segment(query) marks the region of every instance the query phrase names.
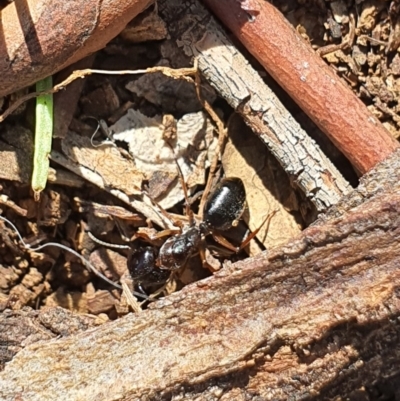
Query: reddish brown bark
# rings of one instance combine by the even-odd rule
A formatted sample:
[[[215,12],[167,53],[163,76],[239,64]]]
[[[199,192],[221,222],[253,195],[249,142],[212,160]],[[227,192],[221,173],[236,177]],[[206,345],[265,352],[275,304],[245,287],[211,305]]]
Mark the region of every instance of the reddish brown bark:
[[[121,31],[129,21],[154,1],[150,0],[103,0],[87,1],[73,0],[62,2],[55,0],[19,0],[10,4],[1,11],[0,42],[0,72],[2,78],[0,84],[0,97],[31,84],[47,76],[51,75],[76,61],[100,49]]]
[[[363,174],[372,168],[375,164],[389,156],[399,145],[365,106],[297,33],[280,12],[267,1],[250,0],[242,1],[220,0],[203,0],[258,60],[272,76],[290,95],[308,115],[348,158],[359,172]]]

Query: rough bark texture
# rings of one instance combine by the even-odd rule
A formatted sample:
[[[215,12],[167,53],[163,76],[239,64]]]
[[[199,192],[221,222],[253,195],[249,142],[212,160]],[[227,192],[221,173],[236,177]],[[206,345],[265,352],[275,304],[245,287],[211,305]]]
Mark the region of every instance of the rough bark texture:
[[[360,187],[340,207],[285,246],[258,257],[228,266],[213,277],[190,286],[152,305],[151,309],[70,337],[39,342],[27,346],[17,354],[0,375],[0,399],[5,400],[103,400],[216,399],[225,400],[266,399],[283,400],[294,399],[323,400],[337,397],[353,400],[376,400],[379,394],[388,397],[399,393],[400,373],[400,294],[399,290],[400,238],[400,151],[364,178]]]
[[[199,68],[206,79],[229,104],[242,116],[245,121],[260,137],[288,174],[292,180],[314,204],[318,212],[322,212],[334,204],[351,189],[349,185],[317,145],[293,118],[277,97],[229,40],[221,28],[206,9],[197,1],[162,0],[158,2],[160,15],[166,21],[171,38],[171,43],[168,49],[171,53],[171,47],[177,48],[171,54],[184,53],[189,57],[195,56],[198,60]],[[175,67],[181,67],[176,62],[182,58],[172,58]]]
[[[153,2],[152,0],[103,0],[89,1],[71,0],[64,2],[56,0],[19,0],[11,3],[1,11],[0,54],[0,72],[2,78],[0,84],[0,97],[32,84],[41,79],[50,75],[100,49],[123,29],[129,21]]]
[[[12,359],[15,354],[28,345],[40,341],[44,341],[61,336],[65,337],[82,332],[95,325],[95,317],[80,315],[75,315],[67,310],[62,308],[46,308],[40,311],[34,311],[28,308],[18,311],[14,311],[8,310],[0,314],[0,370],[4,369],[4,364]]]
[[[399,144],[363,104],[300,36],[278,10],[267,1],[253,0],[240,1],[222,0],[203,0],[253,55],[317,125],[347,157],[358,171],[363,174],[391,154],[394,149],[398,148]]]

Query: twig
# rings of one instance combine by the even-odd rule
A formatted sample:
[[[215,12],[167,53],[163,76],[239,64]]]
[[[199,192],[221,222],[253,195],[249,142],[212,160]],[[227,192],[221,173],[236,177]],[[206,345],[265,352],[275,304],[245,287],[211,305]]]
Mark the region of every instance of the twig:
[[[63,89],[77,79],[86,77],[93,74],[112,75],[133,75],[160,72],[174,79],[187,79],[192,82],[189,77],[195,75],[197,70],[193,68],[174,69],[166,67],[152,67],[147,69],[135,70],[121,70],[117,71],[89,69],[79,70],[74,71],[69,77],[49,90],[30,93],[20,98],[11,105],[0,117],[0,123],[4,121],[11,113],[17,109],[20,105],[33,98],[49,94],[53,94]]]
[[[316,52],[319,56],[323,56],[339,50],[350,48],[353,44],[355,36],[355,32],[356,24],[355,19],[353,13],[350,13],[349,18],[349,32],[345,40],[341,41],[343,42],[339,44],[333,44],[321,47],[316,50]]]

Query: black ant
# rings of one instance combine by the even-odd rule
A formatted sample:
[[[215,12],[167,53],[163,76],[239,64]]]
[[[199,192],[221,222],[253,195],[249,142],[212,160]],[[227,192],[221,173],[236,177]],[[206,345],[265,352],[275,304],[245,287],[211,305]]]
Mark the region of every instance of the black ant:
[[[139,284],[157,284],[167,281],[171,273],[184,267],[189,259],[197,252],[201,255],[203,266],[207,265],[205,254],[205,244],[204,240],[207,235],[211,234],[216,242],[236,253],[243,249],[254,237],[265,222],[273,216],[275,212],[269,215],[258,229],[253,232],[237,247],[233,245],[220,234],[238,224],[240,218],[245,208],[246,200],[246,194],[243,182],[238,178],[224,178],[208,196],[204,206],[202,222],[197,223],[189,204],[188,192],[179,165],[177,165],[186,204],[186,211],[189,221],[189,225],[180,228],[179,233],[168,238],[158,251],[153,247],[149,246],[133,251],[128,259],[128,269],[132,278]],[[157,239],[171,234],[173,230],[165,230],[157,234]]]

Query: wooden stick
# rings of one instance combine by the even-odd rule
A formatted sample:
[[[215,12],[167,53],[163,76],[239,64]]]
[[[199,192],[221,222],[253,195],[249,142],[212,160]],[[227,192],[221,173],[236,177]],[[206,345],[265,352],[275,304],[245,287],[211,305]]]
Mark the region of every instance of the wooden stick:
[[[378,120],[369,112],[365,106],[350,90],[300,36],[278,10],[267,1],[248,0],[244,2],[227,0],[203,0],[215,13],[257,59],[277,82],[282,86],[314,122],[346,156],[357,170],[362,174],[390,155],[399,145]]]
[[[318,224],[307,229],[297,238],[272,252],[228,266],[210,278],[186,287],[181,291],[153,304],[150,309],[74,336],[55,339],[53,334],[63,332],[52,328],[54,324],[60,326],[59,316],[37,321],[37,312],[31,314],[33,322],[27,320],[10,322],[10,315],[0,318],[0,331],[4,343],[1,355],[9,361],[0,375],[0,398],[5,401],[24,400],[126,400],[141,399],[156,400],[176,396],[186,400],[211,399],[251,399],[256,394],[262,399],[284,400],[309,398],[312,393],[315,399],[354,399],[351,395],[364,387],[376,385],[381,390],[399,388],[400,362],[400,305],[398,293],[400,254],[400,151],[365,177],[362,184],[334,212],[334,216],[328,216]],[[44,332],[54,340],[33,343],[35,338],[43,339]],[[44,321],[45,327],[41,330],[36,326]],[[69,328],[64,317],[61,325]]]

